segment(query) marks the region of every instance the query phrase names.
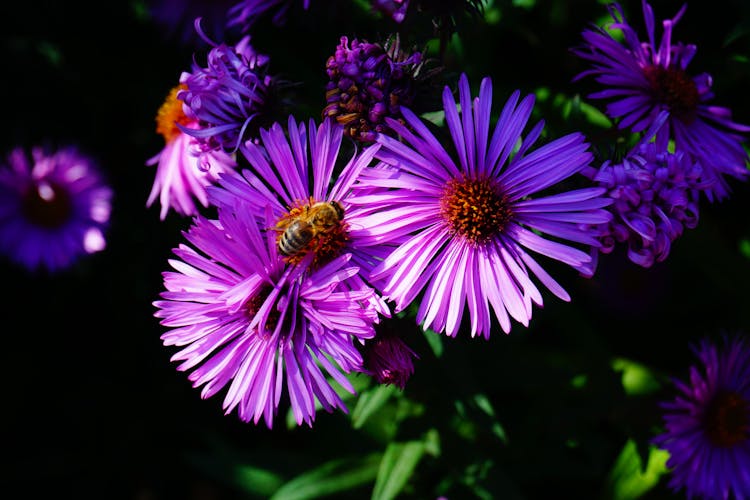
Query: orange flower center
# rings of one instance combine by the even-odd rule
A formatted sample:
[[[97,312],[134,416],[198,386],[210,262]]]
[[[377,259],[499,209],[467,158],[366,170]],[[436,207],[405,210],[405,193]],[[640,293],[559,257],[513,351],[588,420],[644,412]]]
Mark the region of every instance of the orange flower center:
[[[503,230],[512,216],[512,210],[506,196],[502,194],[498,186],[488,179],[482,178],[476,179],[464,178],[462,179],[451,179],[444,188],[441,200],[441,214],[453,231],[475,244],[485,243]]]
[[[710,441],[715,445],[721,447],[730,447],[738,444],[750,438],[750,404],[737,393],[727,391],[718,393],[708,406],[703,418],[703,426]]]
[[[183,102],[177,98],[177,93],[181,90],[187,89],[187,85],[181,84],[172,89],[159,109],[156,118],[156,132],[160,134],[164,137],[166,143],[169,143],[182,133],[176,124],[187,125],[190,121],[183,111]]]

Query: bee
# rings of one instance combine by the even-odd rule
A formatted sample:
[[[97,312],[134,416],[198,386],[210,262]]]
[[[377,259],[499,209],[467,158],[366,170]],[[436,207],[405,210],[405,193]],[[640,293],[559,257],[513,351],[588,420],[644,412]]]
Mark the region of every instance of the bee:
[[[329,202],[317,202],[303,207],[301,213],[288,224],[279,238],[278,247],[281,254],[285,256],[292,256],[299,253],[315,238],[332,230],[338,226],[343,219],[344,211],[340,204],[334,200]]]

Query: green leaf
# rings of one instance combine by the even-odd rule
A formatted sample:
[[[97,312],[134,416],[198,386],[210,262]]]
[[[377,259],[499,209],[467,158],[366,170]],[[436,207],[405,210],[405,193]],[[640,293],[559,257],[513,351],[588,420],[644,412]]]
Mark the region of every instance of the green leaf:
[[[283,484],[283,479],[277,474],[257,467],[240,465],[234,467],[233,474],[233,482],[245,492],[262,497],[267,497],[275,491]]]
[[[278,489],[270,499],[275,500],[301,500],[318,498],[353,489],[373,481],[378,473],[382,456],[379,452],[362,457],[338,459],[330,461],[291,480]]]
[[[622,358],[617,358],[612,361],[612,367],[615,371],[622,372],[622,385],[627,395],[646,395],[651,394],[658,390],[661,386],[656,377],[649,368],[644,365],[628,359]]]
[[[415,469],[425,452],[425,444],[420,441],[412,441],[404,443],[391,443],[386,450],[381,462],[371,500],[389,500],[395,498],[405,485]]]
[[[361,428],[367,420],[383,406],[391,397],[397,391],[397,387],[390,385],[379,385],[361,394],[351,415],[352,426],[356,429]]]
[[[436,358],[440,358],[442,356],[444,348],[442,336],[432,330],[428,329],[422,331],[425,339],[429,345],[434,354]]]
[[[642,461],[634,441],[630,439],[626,443],[616,461],[608,476],[604,498],[615,500],[629,500],[639,498],[659,483],[659,478],[668,472],[666,464],[669,454],[665,451],[652,446],[649,450],[648,462],[644,470]]]

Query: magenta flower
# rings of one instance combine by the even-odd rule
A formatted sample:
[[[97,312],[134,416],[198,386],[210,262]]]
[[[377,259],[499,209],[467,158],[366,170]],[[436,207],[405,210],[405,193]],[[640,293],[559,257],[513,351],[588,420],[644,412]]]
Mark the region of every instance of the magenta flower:
[[[233,156],[221,150],[208,151],[202,154],[198,139],[184,133],[176,124],[190,128],[199,129],[198,121],[187,119],[184,113],[182,102],[176,98],[178,91],[184,86],[178,86],[171,90],[158,112],[156,120],[158,132],[164,137],[165,145],[161,151],[147,161],[145,165],[157,167],[154,182],[146,203],[147,207],[151,207],[158,197],[160,204],[160,219],[164,220],[170,208],[179,214],[185,216],[193,216],[199,214],[195,199],[204,207],[208,206],[207,186],[216,182],[220,174],[231,172],[236,165]]]
[[[361,219],[364,243],[398,245],[371,273],[370,280],[400,312],[416,300],[419,305],[416,319],[424,327],[456,336],[466,308],[469,313],[471,335],[489,337],[491,329],[490,305],[504,332],[511,330],[510,317],[528,326],[533,304],[542,305],[542,297],[531,277],[536,277],[556,296],[567,301],[570,295],[536,262],[529,250],[579,269],[591,261],[585,247],[599,245],[595,235],[579,229],[579,224],[604,224],[612,216],[602,208],[612,202],[603,196],[605,188],[591,187],[531,197],[544,189],[553,188],[590,164],[592,156],[582,134],[575,132],[531,151],[544,126],[539,122],[524,139],[521,134],[533,110],[533,95],[519,101],[519,92],[513,93],[501,113],[493,133],[489,135],[493,87],[489,78],[483,79],[478,98],[471,99],[468,78],[462,74],[459,84],[461,114],[448,86],[443,93],[445,116],[458,155],[452,157],[414,112],[401,108],[409,128],[390,118],[387,122],[403,138],[403,142],[382,134],[377,138],[381,148],[376,156],[387,166],[364,171],[349,203],[377,208]],[[581,243],[585,249],[577,249],[568,243]]]
[[[49,271],[57,271],[69,267],[80,257],[103,250],[106,246],[105,233],[109,226],[112,192],[93,160],[71,146],[52,151],[46,151],[39,147],[32,148],[30,157],[22,148],[15,148],[7,158],[7,164],[0,166],[0,252],[30,270],[45,269]]]
[[[340,168],[340,150],[343,137],[343,128],[327,118],[317,127],[312,119],[307,128],[290,116],[287,129],[276,123],[268,130],[261,129],[259,144],[249,140],[239,149],[250,168],[241,171],[242,176],[223,176],[218,187],[209,188],[209,200],[218,207],[231,206],[236,198],[242,198],[255,214],[264,214],[269,206],[274,223],[261,229],[275,234],[278,250],[285,232],[296,219],[303,216],[317,203],[335,203],[341,212],[330,228],[302,242],[298,249],[283,256],[286,262],[316,268],[346,253],[351,254],[352,263],[362,271],[346,278],[345,285],[358,292],[371,289],[362,278],[388,251],[385,246],[371,244],[366,246],[362,244],[361,235],[366,232],[366,227],[360,219],[361,210],[352,210],[349,200],[352,185],[363,170],[370,165],[379,146],[374,145],[352,156],[334,179],[334,168]],[[372,305],[380,314],[390,315],[384,302],[374,296]]]
[[[607,100],[606,113],[618,122],[618,127],[637,133],[646,130],[655,122],[662,111],[668,111],[667,125],[658,132],[674,140],[676,150],[685,152],[697,160],[711,184],[704,190],[709,201],[719,200],[728,196],[730,188],[725,177],[730,176],[745,181],[748,177],[747,163],[750,159],[742,144],[750,127],[732,122],[730,109],[709,104],[715,96],[711,90],[712,78],[706,73],[691,77],[687,72],[687,67],[696,52],[696,45],[671,42],[672,30],[684,13],[686,6],[682,7],[673,19],[663,21],[663,36],[657,43],[653,8],[644,0],[642,6],[649,41],[641,42],[635,30],[625,19],[622,8],[616,3],[607,6],[614,22],[608,28],[620,30],[624,38],[622,44],[605,30],[596,26],[583,32],[584,44],[572,51],[578,56],[592,64],[591,68],[577,75],[576,79],[591,75],[606,89],[592,94],[591,98]]]
[[[733,337],[726,336],[722,346],[705,339],[691,348],[701,363],[691,367],[689,381],[673,380],[678,392],[673,400],[662,404],[665,431],[654,439],[656,445],[668,451],[670,455],[667,466],[671,468],[670,486],[677,491],[684,489],[688,498],[698,497],[710,500],[722,500],[750,498],[750,346],[746,338],[737,335]]]
[[[171,359],[182,362],[177,369],[191,372],[188,377],[195,387],[203,386],[201,396],[207,399],[226,387],[223,406],[227,414],[235,410],[242,421],[257,423],[262,416],[268,428],[272,426],[285,387],[296,423],[312,425],[316,412],[316,400],[325,411],[348,410],[335,390],[333,381],[351,393],[355,390],[343,374],[362,370],[362,358],[356,345],[373,336],[377,314],[368,304],[373,293],[372,289],[352,290],[343,283],[359,271],[350,261],[351,254],[342,254],[308,273],[308,266],[288,266],[277,251],[275,234],[259,229],[255,207],[237,197],[231,205],[225,204],[218,209],[218,221],[198,216],[185,236],[188,242],[173,250],[177,258],[169,261],[174,270],[163,273],[165,290],[154,304],[158,309],[155,314],[169,330],[161,336],[165,345],[182,347]],[[263,212],[270,216],[270,209]]]

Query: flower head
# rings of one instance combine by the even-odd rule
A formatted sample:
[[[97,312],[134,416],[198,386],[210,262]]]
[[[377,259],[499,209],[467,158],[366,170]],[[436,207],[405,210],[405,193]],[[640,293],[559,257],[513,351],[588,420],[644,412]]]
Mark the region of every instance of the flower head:
[[[400,111],[401,106],[412,106],[416,97],[418,82],[427,75],[422,73],[424,59],[420,52],[407,53],[401,50],[399,36],[393,36],[383,45],[355,39],[350,42],[347,37],[342,36],[334,54],[328,58],[326,69],[329,79],[326,88],[326,105],[322,113],[324,117],[331,117],[344,126],[346,135],[362,142],[373,142],[378,133],[390,133],[385,121],[386,116],[403,121]]]
[[[253,25],[260,19],[269,14],[273,14],[272,21],[274,25],[279,26],[285,23],[288,11],[291,6],[297,0],[241,0],[233,5],[229,10],[227,26],[239,26],[244,32],[248,32]],[[303,6],[306,11],[309,8],[310,0],[303,0]]]
[[[192,121],[197,121],[199,126],[195,128],[177,124],[183,132],[198,139],[204,153],[220,150],[234,153],[243,141],[256,136],[258,129],[270,119],[273,110],[277,80],[267,73],[269,57],[257,53],[249,43],[249,36],[244,36],[236,46],[213,43],[201,32],[198,19],[195,27],[212,47],[208,55],[206,68],[194,64],[191,73],[183,73],[179,81],[185,87],[177,93],[177,98],[184,102],[184,114]]]
[[[0,251],[14,261],[33,271],[42,268],[52,272],[71,266],[75,260],[82,256],[103,250],[106,246],[105,235],[110,217],[112,192],[93,160],[73,147],[69,146],[53,151],[46,151],[39,147],[32,148],[30,157],[21,147],[13,150],[7,159],[7,164],[0,167]]]
[[[662,39],[657,44],[653,8],[643,0],[643,12],[649,41],[641,42],[636,31],[625,19],[622,8],[616,2],[607,7],[614,22],[609,27],[621,31],[624,39],[622,44],[602,28],[595,26],[583,32],[584,44],[572,51],[578,56],[592,64],[592,68],[577,75],[576,79],[591,75],[607,89],[591,94],[591,98],[607,100],[606,113],[618,122],[618,126],[636,133],[646,130],[655,122],[662,111],[668,111],[667,125],[658,132],[674,140],[676,150],[684,151],[699,161],[706,177],[712,183],[704,189],[709,200],[725,198],[730,191],[725,175],[744,180],[748,177],[747,163],[750,158],[742,145],[745,139],[744,133],[750,132],[750,127],[732,122],[729,108],[710,105],[714,95],[711,90],[712,78],[705,73],[694,76],[687,74],[687,67],[696,52],[696,45],[671,42],[672,30],[686,10],[684,5],[673,19],[664,20]]]
[[[591,260],[588,253],[567,243],[598,246],[595,235],[579,229],[578,223],[604,224],[612,216],[602,208],[610,203],[601,187],[582,188],[532,198],[537,192],[556,186],[588,165],[592,158],[582,134],[575,132],[531,151],[544,126],[539,122],[524,139],[521,134],[533,110],[533,95],[519,101],[520,93],[515,91],[506,104],[491,136],[490,129],[492,86],[489,78],[483,79],[478,97],[472,101],[467,76],[462,74],[459,84],[461,114],[448,86],[443,93],[446,121],[458,155],[451,156],[415,113],[406,108],[401,108],[409,129],[394,119],[387,122],[403,138],[403,142],[382,134],[377,137],[381,148],[377,155],[387,166],[369,169],[362,174],[349,203],[378,207],[362,221],[368,239],[363,242],[393,243],[398,246],[371,273],[370,280],[401,312],[423,292],[416,319],[425,327],[456,336],[464,310],[468,306],[471,334],[489,337],[491,326],[490,305],[504,332],[511,330],[510,316],[528,326],[533,302],[541,306],[543,297],[531,279],[533,275],[562,300],[569,300],[568,294],[534,259],[528,249],[579,269]]]
[[[217,187],[208,188],[211,203],[219,207],[230,206],[237,197],[243,199],[256,214],[263,214],[269,206],[274,222],[269,226],[264,219],[262,228],[275,236],[277,249],[286,263],[314,269],[349,252],[352,262],[362,271],[344,279],[344,283],[354,290],[369,289],[362,277],[387,252],[386,248],[375,245],[364,246],[360,240],[365,228],[359,219],[361,211],[353,210],[348,201],[352,184],[364,169],[370,165],[378,146],[372,146],[359,153],[355,153],[344,166],[340,152],[343,135],[343,128],[327,118],[317,127],[312,119],[307,127],[290,116],[286,130],[276,122],[267,130],[261,128],[259,145],[249,140],[240,149],[240,153],[247,161],[249,168],[241,171],[242,176],[224,176]],[[389,315],[387,306],[377,298],[373,298],[373,306],[382,314]]]
[[[327,412],[337,408],[346,411],[344,403],[335,391],[329,377],[351,393],[355,391],[343,373],[362,370],[362,358],[355,344],[372,337],[377,314],[367,304],[373,291],[362,288],[354,292],[343,285],[344,280],[358,271],[350,262],[350,254],[343,254],[311,272],[304,272],[305,267],[288,265],[276,250],[276,235],[261,231],[253,207],[238,197],[232,205],[223,205],[218,210],[218,220],[208,220],[199,215],[185,235],[188,243],[173,250],[177,258],[169,262],[175,270],[163,273],[165,290],[154,304],[158,309],[155,314],[169,330],[161,336],[164,344],[183,347],[171,359],[182,362],[177,369],[191,372],[189,376],[195,387],[203,386],[201,397],[209,398],[227,386],[223,406],[227,414],[236,409],[241,420],[257,422],[262,417],[271,428],[285,386],[296,422],[312,425],[316,411],[316,400]]]
[[[186,87],[181,85],[172,89],[159,109],[156,119],[157,125],[156,131],[164,137],[165,145],[161,151],[146,162],[148,166],[157,166],[154,182],[146,203],[147,207],[151,206],[158,197],[161,206],[159,219],[164,220],[170,208],[184,216],[197,215],[198,211],[195,200],[205,207],[209,204],[205,188],[216,181],[221,173],[231,172],[236,165],[234,158],[223,150],[210,150],[201,155],[201,148],[198,139],[183,132],[179,125],[192,129],[200,129],[198,121],[189,119],[184,112],[182,102],[177,99],[177,93]]]
[[[598,227],[602,244],[598,250],[605,254],[611,252],[617,243],[627,244],[628,259],[641,266],[647,268],[666,259],[669,254],[672,242],[682,235],[684,228],[696,228],[699,218],[699,201],[701,189],[706,186],[701,166],[689,155],[682,151],[670,152],[662,141],[650,142],[641,141],[619,164],[607,161],[597,170],[592,169],[583,172],[595,182],[607,189],[607,195],[615,201],[608,209],[615,215],[611,221]]]
[[[665,431],[654,439],[656,445],[668,451],[670,455],[667,465],[673,471],[669,485],[676,490],[684,489],[690,499],[696,496],[708,499],[724,500],[750,497],[750,344],[741,336],[725,337],[722,346],[705,339],[692,348],[701,364],[690,367],[689,382],[674,380],[678,393],[674,400],[662,404]]]

